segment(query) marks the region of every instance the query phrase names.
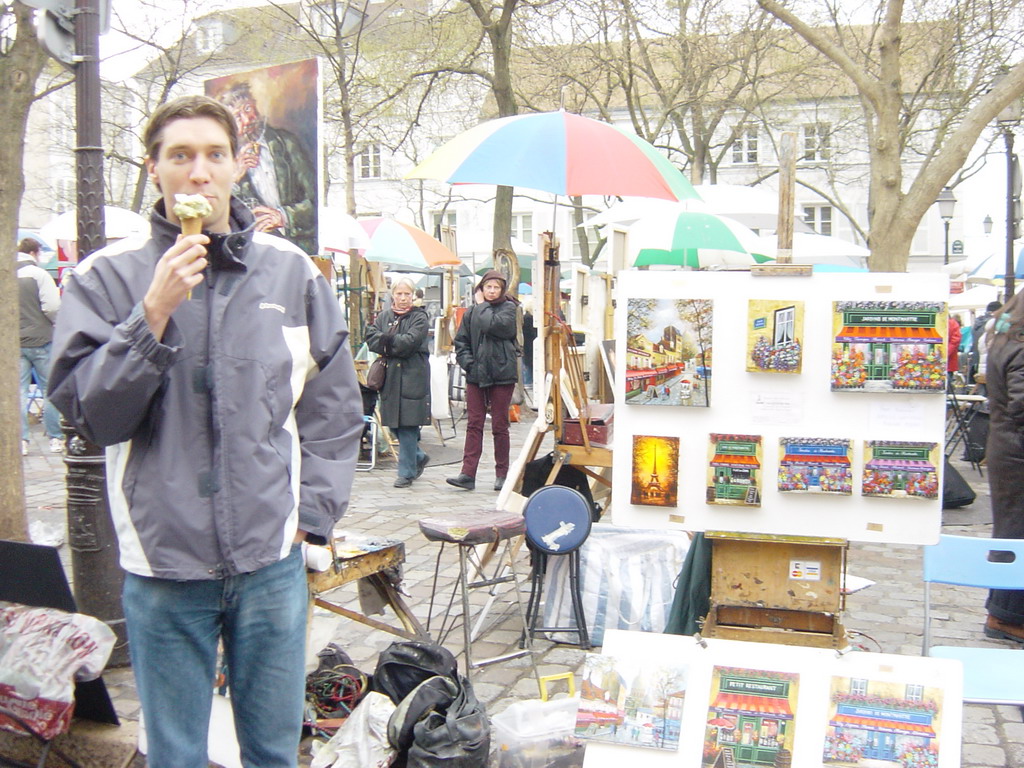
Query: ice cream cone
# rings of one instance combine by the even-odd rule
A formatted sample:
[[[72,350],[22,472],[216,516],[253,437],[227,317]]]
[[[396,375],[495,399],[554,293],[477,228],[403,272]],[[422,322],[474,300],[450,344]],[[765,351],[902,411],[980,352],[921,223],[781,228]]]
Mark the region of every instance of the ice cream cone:
[[[202,226],[203,222],[202,218],[194,217],[188,218],[181,218],[180,221],[182,233],[184,235],[200,234],[202,230]]]

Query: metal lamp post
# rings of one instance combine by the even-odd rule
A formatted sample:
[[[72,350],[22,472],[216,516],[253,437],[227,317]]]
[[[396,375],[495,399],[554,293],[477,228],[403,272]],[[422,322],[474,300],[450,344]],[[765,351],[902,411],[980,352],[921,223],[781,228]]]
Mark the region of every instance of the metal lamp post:
[[[944,225],[945,240],[944,245],[944,264],[949,264],[950,225],[953,217],[955,205],[957,201],[950,187],[944,187],[939,194],[936,200],[939,210],[940,217],[943,219]]]
[[[1021,99],[1015,99],[996,116],[997,126],[1004,139],[1007,169],[1006,194],[1006,224],[1004,296],[1004,302],[1009,300],[1015,293],[1015,267],[1013,255],[1013,242],[1016,238],[1017,224],[1019,220],[1018,211],[1020,203],[1021,187],[1020,170],[1017,158],[1013,151],[1014,143],[1014,129],[1021,121]],[[1005,72],[997,76],[997,80],[1005,76]]]

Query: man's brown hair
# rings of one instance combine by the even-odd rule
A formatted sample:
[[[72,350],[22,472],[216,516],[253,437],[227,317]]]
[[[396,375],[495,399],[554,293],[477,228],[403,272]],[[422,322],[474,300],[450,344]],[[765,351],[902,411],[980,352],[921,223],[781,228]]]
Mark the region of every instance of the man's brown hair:
[[[28,254],[39,253],[42,249],[42,245],[40,241],[30,237],[26,237],[21,240],[18,245],[18,252]]]
[[[143,142],[146,149],[146,156],[154,161],[158,158],[163,137],[164,128],[174,120],[204,117],[212,119],[224,128],[229,138],[232,157],[237,156],[238,146],[238,131],[233,115],[222,103],[208,97],[199,95],[179,97],[162,105],[152,114],[143,134]]]

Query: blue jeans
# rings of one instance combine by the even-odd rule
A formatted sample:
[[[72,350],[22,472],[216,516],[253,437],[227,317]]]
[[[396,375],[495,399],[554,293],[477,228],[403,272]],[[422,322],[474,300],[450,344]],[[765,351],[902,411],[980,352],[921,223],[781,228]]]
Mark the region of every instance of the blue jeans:
[[[296,544],[287,558],[253,572],[211,581],[178,581],[125,574],[123,604],[136,683],[145,718],[149,768],[207,768],[207,736],[216,668],[218,638],[222,638],[242,764],[247,768],[296,768],[302,726],[305,683],[304,663],[308,592],[301,550]]]
[[[397,473],[399,477],[410,478],[415,478],[418,470],[418,464],[425,457],[425,453],[420,449],[419,443],[422,428],[418,426],[392,428],[399,443],[398,469]]]
[[[52,344],[48,343],[39,347],[20,347],[20,382],[22,403],[21,414],[21,435],[23,440],[29,440],[29,431],[27,415],[29,389],[34,371],[37,384],[44,397],[47,389]],[[46,434],[51,438],[59,438],[63,436],[60,427],[59,414],[52,404],[46,398],[43,410],[43,423]]]

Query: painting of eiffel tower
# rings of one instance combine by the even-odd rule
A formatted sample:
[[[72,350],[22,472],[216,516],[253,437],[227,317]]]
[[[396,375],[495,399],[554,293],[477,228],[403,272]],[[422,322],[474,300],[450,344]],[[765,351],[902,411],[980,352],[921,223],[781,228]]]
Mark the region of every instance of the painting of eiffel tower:
[[[633,441],[630,503],[645,506],[676,507],[678,502],[678,480],[679,438],[671,437],[634,435]]]

